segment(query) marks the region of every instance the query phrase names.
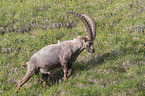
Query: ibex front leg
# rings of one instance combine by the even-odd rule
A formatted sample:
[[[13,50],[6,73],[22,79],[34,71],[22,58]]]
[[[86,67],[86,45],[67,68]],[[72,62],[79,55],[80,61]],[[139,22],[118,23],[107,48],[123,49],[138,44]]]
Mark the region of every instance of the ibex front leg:
[[[67,71],[68,67],[67,69],[67,64],[65,64],[63,69],[64,73],[64,81],[68,80],[67,79],[67,73],[68,69]]]
[[[67,77],[69,77],[71,75],[72,71],[72,65],[71,63],[68,67],[68,72]]]
[[[67,63],[62,63],[64,64],[61,64],[63,68],[64,76],[63,78],[65,82],[67,79],[67,71],[68,73]]]
[[[49,74],[42,74],[42,82],[41,82],[44,86],[49,87],[47,84],[47,81]]]

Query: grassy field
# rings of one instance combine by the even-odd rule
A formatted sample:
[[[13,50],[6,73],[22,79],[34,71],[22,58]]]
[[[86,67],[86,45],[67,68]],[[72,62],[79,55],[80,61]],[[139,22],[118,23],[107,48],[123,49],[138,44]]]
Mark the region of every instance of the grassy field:
[[[1,0],[0,5],[0,96],[67,96],[119,96],[135,96],[133,95],[141,96],[145,95],[145,0],[77,0]],[[18,83],[24,76],[28,68],[22,68],[22,65],[29,61],[31,57],[34,53],[42,48],[47,45],[57,43],[58,40],[64,41],[66,40],[70,40],[77,37],[78,35],[83,36],[87,35],[85,28],[82,22],[78,22],[79,20],[74,17],[66,15],[65,11],[72,10],[84,14],[88,14],[93,17],[95,21],[97,26],[96,31],[95,48],[96,52],[93,55],[85,51],[82,52],[76,61],[73,66],[73,73],[71,77],[66,81],[59,83],[59,80],[63,75],[62,69],[57,70],[56,72],[52,74],[49,82],[51,87],[47,88],[40,84],[41,78],[41,74],[35,75],[15,94],[14,91]],[[58,29],[51,26],[52,24],[60,22],[63,23],[67,23],[74,20],[77,21],[77,25],[69,29],[63,26]]]

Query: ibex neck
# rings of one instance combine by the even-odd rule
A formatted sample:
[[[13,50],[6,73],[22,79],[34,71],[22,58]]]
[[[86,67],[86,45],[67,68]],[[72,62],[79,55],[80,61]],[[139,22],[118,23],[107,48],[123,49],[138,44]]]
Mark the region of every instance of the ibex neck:
[[[74,61],[75,63],[75,61],[81,52],[84,50],[83,43],[81,40],[77,39],[75,40],[70,41],[68,45],[71,46],[70,52],[69,55],[70,56],[68,62],[70,64],[72,64]]]
[[[82,41],[78,39],[77,39],[72,42],[73,47],[72,45],[73,49],[73,51],[78,53],[78,54],[82,52],[84,49],[83,45],[83,41]]]
[[[61,43],[60,42],[61,46],[66,46],[64,47],[68,49],[65,50],[71,50],[73,54],[74,53],[77,53],[75,52],[79,53],[83,51],[84,49],[83,45],[83,41],[79,39],[77,39],[73,40],[65,41]]]

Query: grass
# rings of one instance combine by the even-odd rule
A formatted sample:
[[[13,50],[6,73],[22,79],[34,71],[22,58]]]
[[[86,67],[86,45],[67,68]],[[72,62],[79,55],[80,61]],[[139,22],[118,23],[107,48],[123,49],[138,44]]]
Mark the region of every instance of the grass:
[[[144,96],[145,94],[145,34],[145,4],[144,0],[78,0],[34,0],[2,0],[0,3],[0,52],[0,95],[5,96],[32,96],[36,95],[45,96],[57,95],[58,96],[74,96],[91,95],[89,96],[98,95],[106,96],[113,95],[122,95],[120,96],[128,95],[133,96],[131,95]],[[59,79],[63,76],[62,69],[58,70],[51,75],[50,88],[47,88],[40,84],[41,73],[37,76],[35,75],[20,89],[18,93],[13,93],[18,83],[24,76],[27,70],[26,68],[22,68],[22,65],[26,63],[36,51],[47,45],[57,43],[57,39],[62,41],[69,40],[75,38],[79,35],[83,36],[87,35],[84,25],[80,22],[74,27],[70,29],[63,27],[56,29],[51,27],[43,28],[43,26],[51,24],[58,22],[65,23],[69,22],[73,20],[79,21],[70,15],[68,17],[65,12],[69,10],[73,10],[80,13],[87,14],[91,15],[94,19],[97,26],[96,30],[97,34],[95,41],[95,48],[96,52],[92,55],[85,51],[82,52],[76,61],[73,66],[74,71],[71,77],[66,81],[59,83]]]

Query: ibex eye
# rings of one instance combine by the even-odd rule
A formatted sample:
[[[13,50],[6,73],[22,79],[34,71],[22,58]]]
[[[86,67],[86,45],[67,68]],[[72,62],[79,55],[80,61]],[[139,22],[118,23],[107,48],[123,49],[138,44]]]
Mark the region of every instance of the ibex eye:
[[[86,46],[90,46],[89,42],[87,45],[86,43]]]

